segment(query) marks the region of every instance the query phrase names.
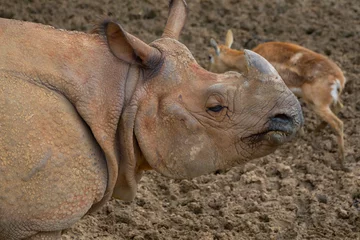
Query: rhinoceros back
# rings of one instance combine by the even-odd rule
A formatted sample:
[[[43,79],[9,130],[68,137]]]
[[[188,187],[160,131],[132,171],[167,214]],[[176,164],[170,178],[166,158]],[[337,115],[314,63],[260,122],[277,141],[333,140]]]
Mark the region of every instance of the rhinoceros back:
[[[29,82],[25,77],[0,73],[0,239],[10,239],[29,236],[38,231],[52,231],[69,227],[86,213],[92,205],[101,199],[106,188],[107,180],[107,174],[106,163],[102,152],[85,122],[81,119],[76,110],[63,95],[57,92],[40,85]]]

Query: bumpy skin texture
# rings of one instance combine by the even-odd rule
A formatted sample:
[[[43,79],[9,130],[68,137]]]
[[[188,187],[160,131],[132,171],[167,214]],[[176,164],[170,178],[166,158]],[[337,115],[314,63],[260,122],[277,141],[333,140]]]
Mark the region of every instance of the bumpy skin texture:
[[[83,216],[95,202],[101,200],[106,189],[107,173],[104,156],[89,129],[73,107],[64,96],[41,86],[37,86],[22,79],[2,72],[0,84],[0,104],[5,107],[0,108],[0,144],[1,148],[0,155],[0,217],[0,239],[12,239],[29,236],[38,231],[53,231],[69,227]]]

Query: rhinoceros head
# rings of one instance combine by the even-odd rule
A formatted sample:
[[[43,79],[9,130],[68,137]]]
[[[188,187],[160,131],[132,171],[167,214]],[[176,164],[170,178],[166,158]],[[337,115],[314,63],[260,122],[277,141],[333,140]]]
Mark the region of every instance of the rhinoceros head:
[[[231,167],[255,158],[263,156],[272,152],[279,146],[291,139],[302,124],[303,120],[300,105],[297,99],[285,85],[275,69],[261,56],[251,51],[246,50],[248,71],[245,75],[235,72],[228,72],[224,74],[213,74],[200,67],[192,57],[186,47],[171,39],[162,39],[153,43],[164,55],[166,59],[158,75],[146,83],[145,91],[138,95],[138,103],[134,129],[135,137],[146,162],[154,169],[169,177],[176,178],[191,178],[217,170]]]
[[[181,0],[173,0],[163,36],[149,45],[142,42],[126,32],[116,23],[109,22],[105,27],[109,47],[115,56],[139,67],[142,80],[136,83],[128,83],[136,86],[124,109],[119,126],[120,161],[118,182],[113,195],[126,200],[133,199],[142,170],[153,169],[171,178],[191,178],[220,169],[225,169],[273,152],[277,147],[291,139],[304,122],[299,102],[286,86],[277,72],[265,59],[253,52],[246,50],[247,71],[243,74],[232,72],[221,74],[211,73],[200,67],[188,49],[177,40],[184,23],[186,14],[186,4]]]

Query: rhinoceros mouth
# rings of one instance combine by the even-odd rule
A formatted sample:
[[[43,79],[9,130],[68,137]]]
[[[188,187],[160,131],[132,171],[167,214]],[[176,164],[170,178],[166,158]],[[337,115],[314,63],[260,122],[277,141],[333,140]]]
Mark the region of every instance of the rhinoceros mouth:
[[[265,141],[274,146],[279,146],[292,139],[294,135],[294,131],[289,131],[289,129],[287,128],[275,127],[277,128],[271,127],[261,132],[245,137],[242,139],[243,141],[253,145],[256,145],[260,143]]]
[[[256,144],[264,141],[273,146],[277,146],[281,145],[286,142],[291,140],[294,136],[298,128],[295,122],[294,118],[289,115],[280,113],[282,114],[277,114],[269,118],[267,125],[262,131],[244,138],[243,140],[251,144]]]

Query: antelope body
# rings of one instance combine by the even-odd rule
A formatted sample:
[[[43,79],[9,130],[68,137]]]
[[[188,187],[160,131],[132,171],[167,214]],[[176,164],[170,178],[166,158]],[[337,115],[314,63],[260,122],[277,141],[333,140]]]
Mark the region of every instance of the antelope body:
[[[344,163],[345,155],[343,129],[343,122],[335,115],[340,111],[343,106],[340,99],[340,96],[344,88],[346,80],[342,71],[334,62],[325,56],[295,44],[284,42],[267,42],[258,45],[252,50],[265,58],[273,65],[288,87],[295,95],[303,99],[306,104],[311,107],[316,114],[324,121],[318,129],[324,127],[324,122],[329,124],[336,134],[338,144],[340,165],[345,170]],[[245,63],[244,51],[231,49],[233,41],[233,35],[231,30],[228,30],[226,37],[225,45],[218,45],[214,39],[211,39],[211,44],[214,49],[211,49],[209,71],[219,73],[223,73],[227,71],[232,71],[247,72],[247,66]]]

